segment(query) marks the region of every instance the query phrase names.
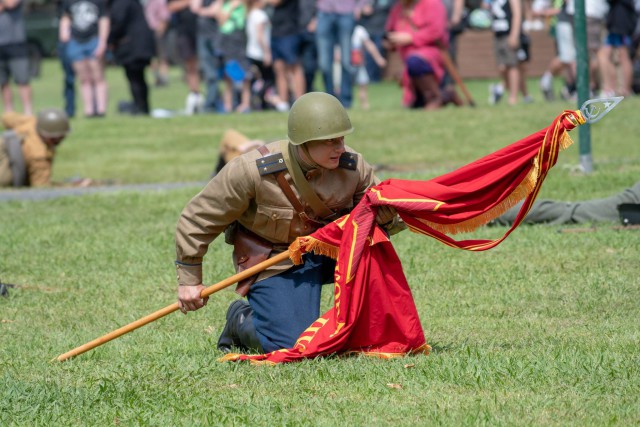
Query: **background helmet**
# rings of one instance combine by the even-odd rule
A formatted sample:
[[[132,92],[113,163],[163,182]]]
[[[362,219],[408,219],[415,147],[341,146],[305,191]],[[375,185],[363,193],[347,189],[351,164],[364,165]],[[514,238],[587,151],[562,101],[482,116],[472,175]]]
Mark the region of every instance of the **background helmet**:
[[[44,109],[38,113],[36,121],[36,129],[38,133],[44,137],[53,138],[64,137],[70,130],[69,120],[67,114],[60,110],[51,108],[49,109]]]
[[[294,145],[300,145],[313,140],[319,140],[335,138],[349,134],[353,132],[353,128],[348,115],[345,109],[337,98],[324,92],[311,92],[305,94],[296,100],[292,106],[288,118],[288,139]]]

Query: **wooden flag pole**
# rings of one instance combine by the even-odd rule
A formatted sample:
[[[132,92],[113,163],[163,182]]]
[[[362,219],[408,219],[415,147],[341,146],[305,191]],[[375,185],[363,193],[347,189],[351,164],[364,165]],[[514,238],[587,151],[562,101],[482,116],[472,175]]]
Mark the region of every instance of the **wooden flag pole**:
[[[67,352],[52,360],[63,361],[88,351],[145,325],[161,318],[179,309],[177,302],[117,329],[105,335]],[[265,261],[221,281],[204,289],[201,293],[201,297],[204,298],[229,286],[254,275],[264,270],[289,258],[289,251],[285,251]]]
[[[456,84],[462,91],[469,106],[474,107],[476,106],[475,102],[459,74],[458,71],[449,54],[447,48],[441,46],[440,49],[441,54],[446,71],[448,72]]]

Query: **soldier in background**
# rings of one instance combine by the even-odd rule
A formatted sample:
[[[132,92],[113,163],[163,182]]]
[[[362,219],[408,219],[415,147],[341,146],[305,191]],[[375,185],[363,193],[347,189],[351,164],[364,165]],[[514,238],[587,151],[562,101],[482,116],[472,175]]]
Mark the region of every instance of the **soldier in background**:
[[[41,186],[51,185],[52,166],[56,148],[63,140],[70,131],[68,116],[62,111],[55,109],[46,109],[39,112],[36,117],[10,112],[2,114],[2,120],[5,131],[0,137],[0,187]]]
[[[526,224],[536,224],[543,223],[551,225],[573,224],[599,222],[612,222],[625,221],[621,218],[620,205],[631,209],[635,204],[635,211],[640,213],[640,180],[632,186],[615,195],[605,198],[574,202],[547,200],[536,201],[523,221]],[[515,220],[520,208],[520,203],[492,222],[493,225],[511,225]]]
[[[219,147],[219,155],[217,165],[212,175],[213,178],[225,165],[235,158],[259,147],[266,144],[263,140],[252,140],[243,134],[233,129],[228,129],[223,135]]]

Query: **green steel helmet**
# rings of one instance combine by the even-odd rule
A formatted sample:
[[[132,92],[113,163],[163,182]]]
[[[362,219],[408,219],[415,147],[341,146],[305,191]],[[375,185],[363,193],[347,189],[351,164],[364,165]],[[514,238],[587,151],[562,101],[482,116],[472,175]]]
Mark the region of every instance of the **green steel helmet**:
[[[44,137],[56,138],[65,136],[70,130],[69,120],[67,114],[62,111],[57,109],[50,108],[42,110],[38,113],[36,121],[36,129],[38,133]]]
[[[296,145],[300,145],[309,141],[329,139],[346,135],[353,132],[353,128],[347,112],[338,99],[332,95],[322,92],[311,92],[305,94],[296,100],[291,108],[288,119],[288,138],[291,144]]]

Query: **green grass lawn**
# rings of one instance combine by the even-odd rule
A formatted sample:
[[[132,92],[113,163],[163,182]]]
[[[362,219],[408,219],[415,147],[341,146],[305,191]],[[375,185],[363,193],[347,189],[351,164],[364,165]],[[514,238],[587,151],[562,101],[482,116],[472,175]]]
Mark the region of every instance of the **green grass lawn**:
[[[640,424],[640,278],[640,230],[620,230],[604,223],[592,232],[559,233],[555,226],[522,226],[497,248],[483,253],[466,253],[406,231],[392,238],[412,290],[432,354],[385,361],[363,357],[327,358],[273,367],[217,362],[216,340],[223,326],[226,307],[236,296],[229,288],[211,297],[207,308],[187,316],[176,313],[64,363],[50,362],[54,357],[176,301],[173,233],[180,210],[199,189],[195,186],[150,192],[122,191],[34,202],[18,201],[0,203],[0,280],[18,285],[7,298],[0,298],[0,425],[157,425],[329,425],[622,425]],[[206,180],[215,165],[218,140],[226,128],[235,127],[253,138],[276,139],[286,135],[286,115],[273,112],[238,115],[213,115],[159,119],[118,116],[114,106],[128,95],[121,70],[108,69],[112,105],[105,120],[73,119],[73,132],[59,150],[53,177],[59,182],[77,176],[128,183],[196,182]],[[532,79],[529,88],[539,101],[528,106],[487,105],[487,81],[468,82],[478,108],[447,109],[428,113],[401,109],[399,89],[391,82],[370,87],[372,110],[350,110],[356,132],[346,141],[380,168],[380,177],[428,179],[454,169],[547,126],[557,114],[576,105],[543,102]],[[571,133],[576,143],[562,155],[543,187],[541,197],[572,200],[608,196],[637,181],[640,174],[638,98],[625,99],[611,114],[591,128],[594,172],[586,176],[579,171],[578,130]],[[61,106],[59,66],[49,61],[34,86],[36,107]],[[206,256],[205,282],[214,283],[231,274],[230,247],[216,240]],[[187,92],[176,69],[170,88],[153,90],[152,103],[155,108],[181,109]],[[504,228],[483,228],[472,234],[481,238],[498,238]],[[329,287],[322,303],[332,304]]]

